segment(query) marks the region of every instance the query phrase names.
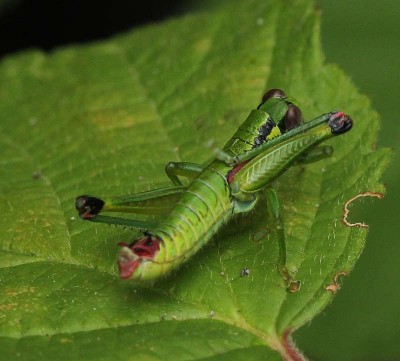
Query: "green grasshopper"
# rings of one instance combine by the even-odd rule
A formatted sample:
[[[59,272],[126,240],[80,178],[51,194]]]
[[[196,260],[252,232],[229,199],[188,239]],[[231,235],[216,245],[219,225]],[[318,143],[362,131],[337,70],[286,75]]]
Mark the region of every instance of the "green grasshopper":
[[[284,228],[277,193],[269,186],[273,180],[294,164],[304,164],[317,161],[332,154],[332,148],[328,146],[317,146],[323,141],[350,130],[353,123],[350,117],[341,112],[333,112],[322,115],[308,122],[303,123],[301,112],[294,99],[287,97],[283,91],[278,89],[272,89],[263,96],[262,103],[252,111],[223,149],[216,152],[216,159],[205,166],[193,163],[181,162],[170,162],[166,167],[166,173],[175,186],[126,196],[101,198],[85,195],[76,198],[76,207],[81,218],[92,221],[148,229],[142,236],[129,243],[120,243],[118,262],[120,277],[125,279],[146,280],[156,279],[177,268],[194,254],[226,223],[236,214],[249,212],[254,209],[262,191],[266,189],[268,206],[276,225],[279,245],[279,256],[277,267],[289,290],[295,293],[300,287],[300,282],[293,279],[286,266],[286,252]],[[158,214],[163,216],[159,222],[135,220],[102,215],[101,212],[127,212],[139,214]],[[182,184],[179,177],[186,177],[191,181],[187,187]]]

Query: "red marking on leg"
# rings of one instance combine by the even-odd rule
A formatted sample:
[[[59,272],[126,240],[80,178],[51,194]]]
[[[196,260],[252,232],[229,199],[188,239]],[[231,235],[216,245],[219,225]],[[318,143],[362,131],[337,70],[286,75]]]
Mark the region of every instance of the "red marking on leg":
[[[85,211],[87,212],[81,213],[79,215],[80,217],[85,220],[89,220],[95,218],[96,215],[95,214],[91,214],[90,211]]]
[[[228,184],[231,184],[233,182],[235,175],[249,162],[247,161],[244,162],[239,164],[235,166],[228,172],[227,177]]]
[[[345,113],[343,112],[336,112],[335,115],[336,118],[340,118],[345,116]]]

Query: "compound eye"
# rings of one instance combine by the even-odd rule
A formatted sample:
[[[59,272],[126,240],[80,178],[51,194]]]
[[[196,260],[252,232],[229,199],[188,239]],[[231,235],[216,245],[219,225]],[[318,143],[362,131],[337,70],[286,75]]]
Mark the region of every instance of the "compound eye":
[[[274,89],[276,88],[268,90],[263,96],[262,99],[262,103],[266,101],[271,98],[285,98],[286,96],[286,94],[280,89]]]
[[[303,121],[302,114],[299,108],[293,104],[289,104],[288,109],[285,115],[279,123],[278,125],[282,133],[286,132],[297,127],[303,123]]]

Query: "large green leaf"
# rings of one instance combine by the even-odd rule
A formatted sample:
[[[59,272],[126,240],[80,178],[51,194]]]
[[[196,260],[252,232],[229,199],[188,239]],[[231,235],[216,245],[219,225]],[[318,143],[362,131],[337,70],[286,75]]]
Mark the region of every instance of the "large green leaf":
[[[326,288],[337,273],[350,271],[362,250],[366,235],[366,228],[346,227],[341,221],[345,201],[363,191],[383,191],[379,178],[389,157],[387,150],[374,150],[378,121],[367,100],[336,67],[324,65],[319,46],[318,19],[310,0],[297,1],[286,7],[284,1],[232,1],[223,3],[210,11],[143,28],[103,43],[61,49],[49,55],[34,51],[5,59],[0,66],[1,161],[0,280],[0,352],[7,359],[110,359],[171,360],[280,359],[280,354],[288,359],[297,355],[288,342],[289,333],[308,321],[331,301],[334,293]],[[252,216],[240,217],[218,233],[213,242],[175,273],[153,285],[141,286],[118,280],[115,265],[116,243],[132,239],[132,232],[75,220],[74,197],[86,193],[103,195],[131,193],[169,184],[162,170],[169,160],[205,162],[212,154],[205,144],[210,138],[222,145],[257,103],[264,89],[278,86],[298,99],[306,119],[337,108],[355,117],[355,127],[350,133],[331,142],[335,149],[333,158],[305,168],[292,168],[275,183],[283,204],[288,246],[289,267],[302,282],[302,289],[293,295],[287,292],[275,266],[278,252],[275,234],[262,201]],[[251,269],[248,277],[238,276],[243,267]]]

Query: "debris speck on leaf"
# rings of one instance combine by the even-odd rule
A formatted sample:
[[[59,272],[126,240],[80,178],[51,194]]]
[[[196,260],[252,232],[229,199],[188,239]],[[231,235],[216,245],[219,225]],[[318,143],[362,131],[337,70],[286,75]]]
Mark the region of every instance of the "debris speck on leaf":
[[[341,271],[336,274],[333,279],[333,283],[325,287],[325,290],[330,291],[334,294],[340,289],[340,286],[338,282],[338,278],[341,276],[344,276],[348,274],[346,271]]]

